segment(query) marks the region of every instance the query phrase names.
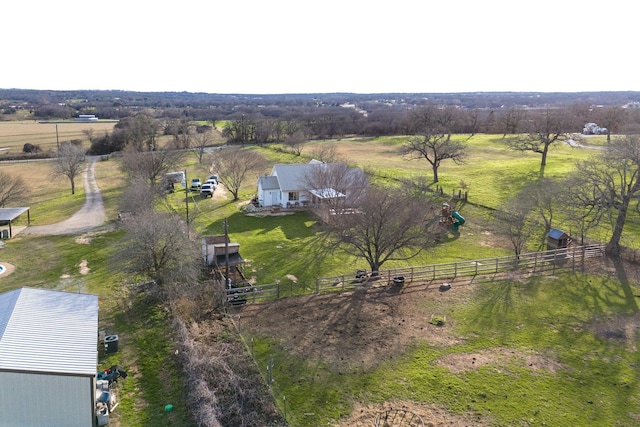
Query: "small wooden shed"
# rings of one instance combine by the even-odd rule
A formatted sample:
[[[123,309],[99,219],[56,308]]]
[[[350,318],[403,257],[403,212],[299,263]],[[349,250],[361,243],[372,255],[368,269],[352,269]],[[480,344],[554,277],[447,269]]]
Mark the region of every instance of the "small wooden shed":
[[[554,249],[567,248],[571,240],[570,236],[561,230],[553,228],[555,229],[551,229],[547,235],[547,249],[551,250]]]

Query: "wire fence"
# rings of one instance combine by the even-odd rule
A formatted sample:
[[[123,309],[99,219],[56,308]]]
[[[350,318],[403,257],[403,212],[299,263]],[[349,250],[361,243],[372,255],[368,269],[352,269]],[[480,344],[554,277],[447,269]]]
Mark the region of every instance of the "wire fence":
[[[376,272],[359,270],[351,274],[317,278],[312,286],[296,286],[295,291],[292,283],[288,286],[279,282],[270,284],[241,287],[227,290],[227,302],[231,305],[269,301],[297,295],[347,291],[374,283],[379,286],[401,285],[406,283],[423,282],[502,273],[518,269],[526,269],[534,272],[545,269],[568,268],[574,269],[583,268],[586,259],[605,256],[605,244],[592,244],[523,254],[511,256],[460,261],[422,266],[391,269]]]

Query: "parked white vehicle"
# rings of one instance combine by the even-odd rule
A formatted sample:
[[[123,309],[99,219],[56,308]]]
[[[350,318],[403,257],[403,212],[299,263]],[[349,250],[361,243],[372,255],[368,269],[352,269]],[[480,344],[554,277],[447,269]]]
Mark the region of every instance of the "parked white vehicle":
[[[208,197],[213,197],[213,194],[216,188],[214,184],[210,183],[206,183],[204,184],[203,184],[200,190],[200,192],[201,196]]]
[[[191,185],[190,187],[192,191],[197,191],[201,189],[202,183],[200,179],[198,178],[193,178],[191,181]]]

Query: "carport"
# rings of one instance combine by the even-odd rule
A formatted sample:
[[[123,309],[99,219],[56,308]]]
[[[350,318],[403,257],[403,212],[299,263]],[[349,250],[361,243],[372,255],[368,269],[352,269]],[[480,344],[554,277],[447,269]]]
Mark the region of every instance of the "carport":
[[[13,230],[12,225],[15,220],[26,212],[27,214],[27,225],[30,225],[30,207],[16,207],[14,208],[0,208],[0,237],[3,239],[8,239],[13,237]],[[8,229],[4,228],[8,225]]]

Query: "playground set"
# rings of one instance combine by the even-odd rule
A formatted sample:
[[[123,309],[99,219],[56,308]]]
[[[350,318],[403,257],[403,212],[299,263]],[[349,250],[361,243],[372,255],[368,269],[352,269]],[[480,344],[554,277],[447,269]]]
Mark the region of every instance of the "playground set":
[[[456,233],[465,222],[465,218],[456,211],[454,206],[445,201],[442,206],[440,213],[436,214],[434,205],[429,210],[428,219],[424,227],[425,230],[430,229],[435,225],[437,225],[437,229],[431,229],[436,235],[440,235],[443,231],[443,229],[450,229]]]
[[[440,221],[440,224],[450,227],[454,231],[458,231],[459,227],[465,223],[465,218],[460,215],[449,203],[445,202],[442,206]]]

